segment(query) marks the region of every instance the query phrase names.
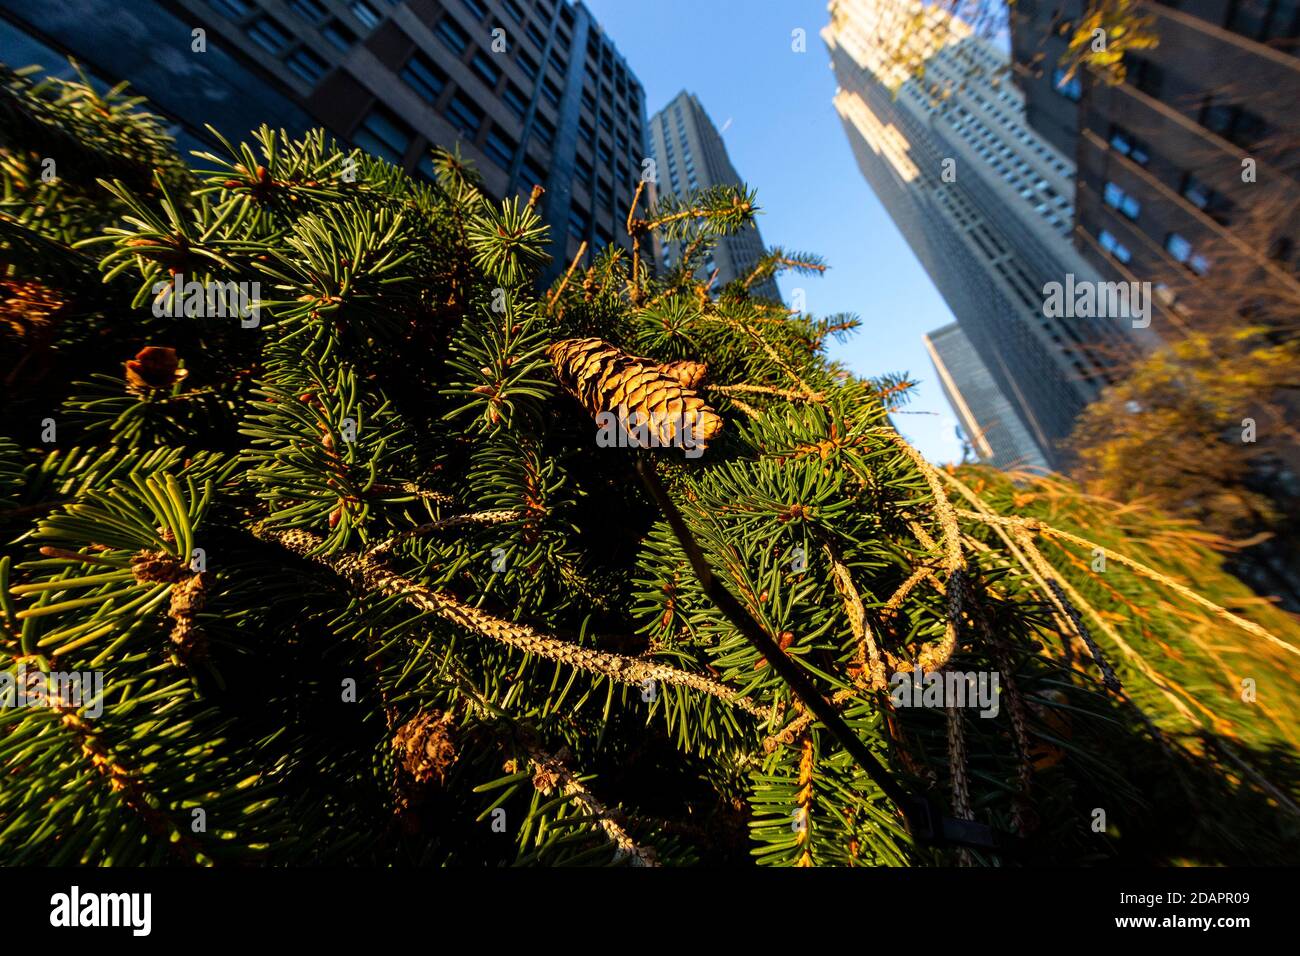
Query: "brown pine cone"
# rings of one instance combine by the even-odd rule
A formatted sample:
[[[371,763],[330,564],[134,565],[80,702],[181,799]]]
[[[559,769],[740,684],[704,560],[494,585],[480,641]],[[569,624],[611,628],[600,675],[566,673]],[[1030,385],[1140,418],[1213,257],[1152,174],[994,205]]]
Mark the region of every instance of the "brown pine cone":
[[[139,351],[135,357],[125,363],[125,372],[128,385],[128,390],[138,392],[153,390],[169,389],[188,374],[188,370],[179,367],[179,360],[174,349],[166,347],[146,346]]]
[[[701,385],[707,372],[707,366],[703,363],[687,360],[674,361],[659,366],[659,370],[670,377],[675,378],[683,388],[696,389]]]
[[[646,425],[651,445],[704,449],[722,428],[722,419],[692,388],[704,378],[705,366],[700,363],[684,361],[662,365],[652,360],[632,356],[597,338],[561,340],[547,350],[560,382],[598,422],[603,413],[613,413],[635,443],[636,425]]]
[[[458,755],[453,733],[453,714],[429,709],[418,714],[398,729],[392,743],[402,767],[417,784],[429,783],[443,784]]]

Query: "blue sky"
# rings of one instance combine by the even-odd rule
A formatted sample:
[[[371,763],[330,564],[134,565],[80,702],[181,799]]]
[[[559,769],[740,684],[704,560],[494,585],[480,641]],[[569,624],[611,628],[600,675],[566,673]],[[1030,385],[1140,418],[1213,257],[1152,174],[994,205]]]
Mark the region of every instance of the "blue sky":
[[[734,167],[756,192],[763,211],[758,222],[766,244],[822,254],[830,268],[822,278],[785,276],[779,281],[787,301],[796,285],[805,289],[808,310],[819,315],[853,311],[862,319],[863,328],[844,344],[831,344],[832,355],[863,375],[905,371],[921,382],[906,413],[895,417],[899,429],[935,463],[960,459],[961,446],[954,433],[956,421],[940,389],[921,337],[954,318],[858,169],[832,102],[836,85],[819,32],[828,19],[823,0],[583,0],[645,86],[648,112],[652,115],[683,88],[695,93],[721,131]],[[806,31],[806,53],[793,53],[791,33],[798,27]]]

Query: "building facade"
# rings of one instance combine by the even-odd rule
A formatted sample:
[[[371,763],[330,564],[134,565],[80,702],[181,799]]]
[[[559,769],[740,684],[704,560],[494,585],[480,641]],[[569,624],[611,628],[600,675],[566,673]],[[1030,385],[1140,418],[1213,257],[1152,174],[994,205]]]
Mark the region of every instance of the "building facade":
[[[1187,0],[1134,3],[1134,14],[1148,18],[1156,46],[1123,52],[1124,77],[1107,77],[1085,67],[1069,77],[1065,42],[1083,10],[1081,0],[1018,0],[1010,23],[1016,82],[1026,95],[1030,123],[1077,162],[1078,198],[1072,238],[1079,250],[1104,273],[1120,281],[1148,283],[1156,290],[1153,329],[1170,341],[1191,333],[1230,334],[1243,327],[1273,327],[1279,336],[1294,335],[1300,292],[1300,10],[1292,0]],[[1266,495],[1278,515],[1294,516],[1300,496],[1300,444],[1278,440],[1300,416],[1300,400],[1289,390],[1258,424],[1261,432],[1275,437],[1269,456],[1253,460],[1247,477],[1252,491]],[[1292,611],[1300,606],[1300,555],[1293,523],[1272,528],[1271,536],[1229,557],[1226,565],[1262,594],[1279,595]],[[1258,416],[1247,399],[1240,418]],[[1230,440],[1223,443],[1224,456],[1241,446]]]
[[[944,394],[957,417],[967,444],[979,460],[1002,469],[1047,470],[1046,459],[1016,415],[986,366],[956,322],[923,336],[924,341]]]
[[[0,59],[7,61],[43,49],[59,57],[72,54],[108,83],[126,79],[181,131],[182,142],[211,146],[204,122],[237,141],[263,122],[298,133],[315,126],[419,175],[431,175],[430,146],[458,147],[482,174],[486,189],[496,199],[529,192],[535,183],[546,189],[542,210],[555,242],[548,279],[564,268],[583,240],[597,246],[628,240],[622,229],[646,155],[644,94],[639,81],[583,4],[556,0],[133,0],[0,0]],[[202,31],[203,50],[196,49],[196,30]]]
[[[834,101],[861,170],[936,285],[1014,411],[1053,468],[1062,468],[1069,458],[1063,446],[1081,409],[1110,381],[1116,363],[1136,350],[1132,318],[1059,316],[1045,306],[1049,283],[1097,283],[1102,277],[1069,241],[1074,199],[1074,163],[1028,125],[1022,93],[1005,78],[1010,66],[1007,55],[941,10],[912,0],[831,0],[829,25],[822,31],[839,87]]]
[[[649,154],[655,161],[658,196],[669,194],[684,198],[694,191],[721,185],[743,186],[743,182],[730,161],[720,133],[694,94],[683,91],[652,117],[649,126]],[[704,269],[705,276],[717,271],[715,286],[720,287],[736,279],[744,279],[757,265],[765,250],[760,232],[756,225],[721,239],[712,250]],[[770,277],[751,285],[754,294],[779,301],[781,297],[775,280]],[[663,266],[668,266],[682,254],[678,243],[660,251]]]
[[[1151,282],[1157,290],[1157,328],[1165,337],[1229,319],[1291,322],[1300,287],[1300,7],[1289,0],[1182,0],[1176,3],[1138,2],[1134,13],[1150,18],[1156,47],[1124,53],[1124,82],[1112,84],[1085,68],[1068,78],[1065,35],[1082,12],[1081,0],[1017,2],[1011,21],[1015,81],[1026,95],[1028,122],[1078,165],[1078,193],[1072,240],[1101,271],[1120,280]],[[1290,302],[1285,315],[1277,315],[1277,302]]]

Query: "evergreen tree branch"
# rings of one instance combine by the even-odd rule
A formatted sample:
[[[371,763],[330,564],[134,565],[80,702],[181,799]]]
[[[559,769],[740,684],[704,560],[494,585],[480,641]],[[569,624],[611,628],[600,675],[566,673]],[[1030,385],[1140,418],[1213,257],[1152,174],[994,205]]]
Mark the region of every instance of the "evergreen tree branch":
[[[1044,596],[1053,604],[1059,616],[1058,627],[1063,638],[1072,631],[1073,617],[1062,599],[1067,595],[1078,607],[1083,607],[1106,635],[1121,651],[1162,693],[1180,715],[1199,727],[1200,721],[1181,698],[1173,692],[1179,686],[1159,672],[1123,638],[1113,626],[1066,581],[1061,581],[1030,539],[1020,536],[1018,548],[1001,523],[991,520],[986,522],[1007,539],[1008,547],[1035,580]],[[942,472],[945,478],[975,505],[989,520],[997,517],[972,491],[952,475]]]
[[[793,401],[807,401],[817,403],[824,403],[826,398],[822,394],[814,392],[810,394],[788,389],[783,389],[767,386],[740,383],[728,385],[709,385],[705,388],[731,397],[736,393],[748,393],[769,395]]]
[[[633,867],[657,867],[656,855],[651,848],[639,846],[618,820],[621,815],[607,808],[569,769],[561,758],[536,748],[529,748],[529,757],[534,771],[533,784],[545,795],[556,789],[579,804],[597,821],[598,825],[615,848],[615,861],[627,860]]]
[[[987,523],[995,523],[1007,526],[1018,527],[1069,542],[1084,548],[1104,554],[1107,559],[1126,566],[1145,577],[1163,585],[1245,631],[1295,655],[1300,656],[1300,648],[1277,637],[1253,622],[1244,619],[1200,595],[1166,575],[1141,563],[1081,537],[1051,526],[1037,519],[1014,516],[990,516],[978,512],[960,511],[961,516]]]
[[[716,698],[764,720],[768,713],[762,706],[714,680],[662,664],[579,646],[539,632],[527,626],[495,617],[447,593],[434,590],[395,573],[365,555],[329,555],[317,553],[323,540],[307,531],[272,529],[263,524],[254,529],[254,535],[328,568],[364,594],[378,593],[400,598],[411,605],[433,613],[472,632],[519,650],[601,675],[619,683],[641,685],[649,681],[691,688]]]
[[[896,807],[918,839],[946,839],[961,846],[968,840],[972,845],[990,847],[997,846],[997,837],[987,828],[973,827],[953,831],[934,818],[934,811],[927,800],[910,795],[867,748],[840,716],[833,704],[818,691],[813,683],[767,632],[718,581],[676,506],[654,473],[649,457],[641,456],[637,462],[637,470],[676,536],[703,590],[732,624],[755,648],[788,686],[801,703],[824,725],[867,776]]]
[[[834,542],[827,537],[823,542],[823,547],[831,566],[833,582],[844,603],[845,610],[858,650],[858,661],[864,675],[866,686],[873,691],[883,691],[888,685],[888,677],[885,671],[885,660],[875,641],[869,624],[866,620],[865,608],[858,592],[853,583],[851,572],[845,564]]]
[[[525,511],[518,509],[496,509],[450,516],[422,524],[414,528],[399,532],[376,545],[367,552],[367,556],[374,557],[390,550],[400,542],[416,536],[432,532],[467,526],[488,526],[506,523],[522,519],[525,515]]]

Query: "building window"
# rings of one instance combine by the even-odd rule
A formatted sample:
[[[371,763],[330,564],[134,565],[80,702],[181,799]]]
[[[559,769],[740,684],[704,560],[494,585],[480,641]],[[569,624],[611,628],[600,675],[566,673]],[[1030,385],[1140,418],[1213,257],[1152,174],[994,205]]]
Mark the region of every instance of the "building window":
[[[1111,147],[1137,164],[1144,166],[1149,162],[1149,152],[1144,143],[1131,135],[1128,131],[1117,125],[1113,125],[1110,142]]]
[[[518,52],[516,59],[517,64],[529,79],[536,80],[539,68],[537,62],[534,60],[521,48]]]
[[[546,180],[542,171],[535,161],[530,157],[525,157],[521,162],[519,174],[520,184],[526,187],[543,184]]]
[[[1126,80],[1132,85],[1143,92],[1155,98],[1159,98],[1163,84],[1163,70],[1153,62],[1145,58],[1126,54],[1125,59]]]
[[[528,103],[522,91],[512,83],[507,82],[502,93],[502,100],[518,119],[522,121],[527,111]]]
[[[1226,29],[1261,42],[1266,42],[1271,39],[1295,38],[1300,32],[1300,9],[1293,0],[1263,0],[1257,3],[1230,3]]]
[[[385,111],[375,110],[368,115],[352,138],[356,146],[375,156],[385,159],[397,165],[401,165],[406,151],[411,141],[411,134],[402,122]]]
[[[1171,233],[1166,237],[1165,248],[1176,261],[1186,266],[1198,275],[1204,275],[1209,269],[1209,261],[1203,256],[1195,253],[1191,244],[1186,238],[1177,233]]]
[[[1201,124],[1231,143],[1246,149],[1252,148],[1268,136],[1268,125],[1261,117],[1239,106],[1228,104],[1214,103],[1212,98],[1208,98],[1202,108],[1200,120]]]
[[[552,81],[549,77],[543,79],[541,86],[542,92],[546,99],[554,105],[558,107],[561,99],[561,91]]]
[[[540,144],[549,148],[553,145],[555,135],[556,131],[554,125],[538,114],[534,119],[533,130],[533,137]]]
[[[333,21],[322,28],[322,35],[340,50],[346,52],[356,41],[356,36],[349,28],[337,21]]]
[[[1098,240],[1103,249],[1124,265],[1131,261],[1131,253],[1128,248],[1118,241],[1114,235],[1107,230],[1103,229],[1098,233]]]
[[[586,237],[589,229],[589,217],[579,209],[575,207],[570,209],[568,224],[568,229],[570,234],[575,237],[581,239]]]
[[[1191,254],[1191,243],[1178,233],[1171,233],[1166,237],[1165,248],[1172,255],[1174,259],[1180,263],[1185,263]]]
[[[368,4],[362,0],[352,0],[349,7],[352,13],[362,24],[367,29],[372,29],[378,25],[381,19],[379,14]]]
[[[1214,191],[1193,176],[1189,172],[1184,178],[1181,194],[1201,210],[1206,210],[1214,198]]]
[[[243,0],[208,0],[210,5],[229,18],[237,20],[249,15],[253,10],[252,6]]]
[[[487,15],[487,10],[479,0],[462,0],[464,5],[477,20],[483,20]]]
[[[316,0],[290,0],[289,7],[296,13],[312,24],[319,23],[327,17],[327,11],[323,5]]]
[[[289,45],[289,33],[275,21],[268,17],[261,17],[248,26],[246,31],[249,37],[260,46],[273,54],[278,55],[284,51]]]
[[[299,47],[285,61],[289,68],[309,84],[315,85],[328,69],[328,64],[319,56],[305,47]]]
[[[509,169],[517,146],[512,140],[498,129],[494,128],[489,130],[483,145],[484,151],[490,158],[504,169]]]
[[[526,18],[523,10],[515,0],[503,0],[503,6],[511,17],[518,23],[522,24]]]
[[[447,83],[447,76],[421,53],[415,53],[399,74],[410,87],[429,103],[433,104]]]
[[[458,56],[462,55],[468,47],[470,38],[462,28],[448,17],[444,17],[437,24],[434,31],[450,50]]]
[[[445,107],[444,114],[458,131],[466,137],[472,139],[476,136],[484,117],[483,112],[459,92],[452,96]]]
[[[474,53],[471,63],[471,67],[474,71],[490,88],[494,89],[501,76],[501,71],[482,50],[478,50]]]
[[[1128,194],[1119,186],[1113,182],[1106,182],[1103,191],[1103,198],[1107,205],[1119,210],[1130,219],[1136,220],[1140,213],[1140,204],[1132,195]]]
[[[1082,85],[1080,77],[1076,74],[1068,79],[1066,77],[1066,70],[1058,67],[1053,73],[1053,85],[1057,92],[1069,99],[1076,102],[1080,100],[1082,95]]]
[[[1167,308],[1174,308],[1177,298],[1176,294],[1164,283],[1156,283],[1153,288],[1153,294],[1157,301]]]
[[[525,29],[526,33],[539,50],[544,50],[546,45],[546,36],[538,29],[536,25],[530,22]]]

